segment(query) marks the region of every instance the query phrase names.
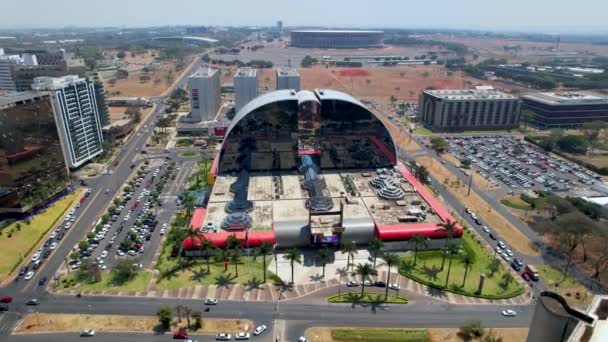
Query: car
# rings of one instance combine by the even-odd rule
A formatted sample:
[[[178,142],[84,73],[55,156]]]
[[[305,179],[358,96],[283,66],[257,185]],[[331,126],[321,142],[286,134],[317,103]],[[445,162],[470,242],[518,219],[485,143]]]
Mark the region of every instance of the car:
[[[489,237],[493,240],[496,240],[496,236],[492,233],[489,233]]]
[[[95,334],[95,330],[87,329],[80,331],[80,336],[83,337],[93,337]]]
[[[165,234],[165,229],[163,228],[161,230],[160,228],[160,233],[158,234],[163,235]]]
[[[216,340],[225,341],[231,340],[232,337],[231,334],[227,333],[218,333],[216,336]]]
[[[525,271],[522,275],[522,278],[527,281],[529,281],[527,282],[531,281],[531,279],[530,275],[526,272]]]
[[[358,287],[359,285],[358,281],[354,280],[350,281],[349,281],[346,286],[349,287]]]
[[[216,305],[218,304],[218,300],[216,299],[207,298],[206,300],[205,298],[204,305]]]
[[[34,298],[31,299],[26,302],[26,305],[35,306],[39,304],[41,300]]]
[[[477,218],[475,218],[474,221],[477,225],[481,225],[481,221]]]
[[[107,257],[108,253],[109,252],[105,250],[103,251],[102,252],[100,256],[102,259]]]
[[[240,333],[236,333],[234,337],[236,341],[237,340],[246,340],[250,339],[250,334],[246,332],[238,332]]]
[[[507,262],[510,262],[511,259],[506,252],[504,252],[500,254],[503,259]]]
[[[49,238],[52,239],[56,238],[57,234],[54,230],[50,235]]]
[[[482,230],[486,233],[490,233],[490,231],[488,227],[484,225],[482,228]]]
[[[364,280],[363,285],[366,286],[372,286],[373,284],[371,280]]]
[[[512,257],[513,255],[513,253],[511,249],[506,249],[505,252],[509,257]]]
[[[8,311],[9,310],[9,306],[4,304],[0,304],[0,312],[4,311]]]
[[[24,266],[26,267],[21,268],[18,275],[21,276],[25,275],[25,274],[28,270],[28,266]]]
[[[389,290],[390,289],[398,291],[400,290],[400,286],[397,284],[391,283],[393,284],[389,284],[388,288],[389,286]]]
[[[41,264],[41,260],[38,260],[34,262],[32,266],[32,267],[34,270],[39,268]]]
[[[498,246],[500,246],[500,248],[504,249],[506,248],[506,244],[502,241],[499,240],[497,243]]]
[[[119,256],[124,256],[125,254],[125,252],[121,250],[117,250],[117,253],[115,253]]]
[[[185,331],[176,331],[173,335],[173,339],[183,339],[185,340],[189,338],[189,336],[187,332]]]
[[[298,339],[298,342],[308,342],[308,339],[305,337],[304,336],[300,336]]]
[[[254,329],[253,334],[256,336],[258,336],[265,332],[267,330],[267,326],[263,324]]]
[[[501,312],[503,316],[508,317],[515,317],[517,314],[515,310],[510,309],[506,309]]]
[[[57,246],[57,242],[53,242],[49,247],[50,250],[54,250]]]
[[[0,298],[0,303],[5,303],[7,304],[12,302],[12,297],[8,296],[4,296]]]
[[[372,284],[376,287],[382,287],[382,288],[386,287],[386,283],[383,281],[376,281]]]
[[[36,262],[40,260],[41,254],[41,253],[36,252],[38,253],[34,254],[31,260],[31,262],[35,263]]]

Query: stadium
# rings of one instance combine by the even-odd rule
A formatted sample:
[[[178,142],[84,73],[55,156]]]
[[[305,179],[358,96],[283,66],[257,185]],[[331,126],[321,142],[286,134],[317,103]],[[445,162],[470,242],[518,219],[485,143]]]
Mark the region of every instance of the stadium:
[[[441,246],[446,235],[439,225],[453,218],[398,159],[394,142],[383,122],[360,102],[349,95],[338,91],[324,89],[312,91],[279,90],[262,95],[249,102],[237,113],[226,133],[221,149],[214,161],[210,176],[213,185],[206,208],[196,208],[189,227],[200,232],[199,237],[184,239],[183,248],[194,254],[202,238],[208,239],[218,247],[224,247],[229,236],[234,235],[241,240],[243,246],[254,247],[263,242],[271,243],[279,248],[331,245],[338,245],[346,240],[364,246],[376,236],[383,241],[402,245],[414,234],[427,237],[429,246]],[[452,237],[459,238],[463,230],[459,227]]]

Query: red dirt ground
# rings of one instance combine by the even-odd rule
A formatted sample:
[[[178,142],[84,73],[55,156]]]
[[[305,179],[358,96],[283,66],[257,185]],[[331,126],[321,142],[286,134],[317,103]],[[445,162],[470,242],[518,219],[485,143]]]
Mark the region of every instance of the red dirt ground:
[[[339,71],[340,76],[351,77],[360,77],[369,76],[370,74],[367,70],[363,69],[356,69],[352,68],[350,69],[344,69]]]

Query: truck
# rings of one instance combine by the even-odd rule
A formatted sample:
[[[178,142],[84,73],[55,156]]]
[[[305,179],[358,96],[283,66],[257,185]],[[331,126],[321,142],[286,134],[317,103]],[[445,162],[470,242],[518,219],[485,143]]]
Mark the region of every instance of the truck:
[[[539,279],[539,274],[537,269],[532,265],[526,265],[524,272],[528,274],[530,278],[534,281],[538,281]]]

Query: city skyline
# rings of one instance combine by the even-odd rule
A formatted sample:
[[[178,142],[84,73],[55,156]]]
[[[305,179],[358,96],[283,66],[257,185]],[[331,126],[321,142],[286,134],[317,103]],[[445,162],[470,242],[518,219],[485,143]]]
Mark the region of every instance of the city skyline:
[[[141,27],[171,25],[269,26],[282,19],[285,26],[414,28],[463,29],[479,30],[556,33],[608,33],[603,14],[608,10],[608,3],[600,3],[590,0],[582,0],[577,3],[577,8],[595,8],[579,16],[572,16],[572,3],[561,0],[555,1],[542,0],[532,3],[521,0],[515,0],[506,5],[488,4],[470,0],[456,4],[437,1],[422,4],[412,1],[384,1],[382,5],[370,6],[356,6],[341,0],[328,3],[317,0],[312,0],[295,12],[289,4],[275,0],[265,0],[261,4],[239,0],[223,3],[204,4],[190,0],[182,1],[179,7],[157,10],[163,4],[157,0],[127,3],[110,0],[103,3],[82,3],[71,0],[59,0],[50,4],[28,0],[4,4],[0,19],[0,29],[84,27],[116,26],[121,27]],[[338,17],[318,15],[322,12],[341,13]],[[32,24],[32,18],[36,18],[36,24]],[[117,10],[108,11],[109,7]]]

